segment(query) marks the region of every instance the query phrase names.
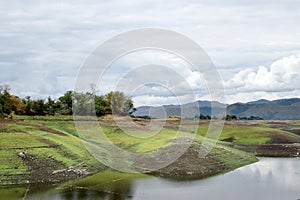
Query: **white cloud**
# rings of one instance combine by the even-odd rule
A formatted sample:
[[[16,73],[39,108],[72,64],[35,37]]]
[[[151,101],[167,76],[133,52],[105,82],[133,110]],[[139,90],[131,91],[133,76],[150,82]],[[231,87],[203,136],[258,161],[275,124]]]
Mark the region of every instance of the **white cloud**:
[[[282,58],[299,52],[300,46],[300,28],[299,24],[300,16],[300,5],[298,0],[252,1],[224,0],[205,0],[200,2],[193,0],[173,1],[147,0],[143,1],[137,0],[122,1],[118,0],[108,1],[84,0],[66,1],[42,1],[38,2],[29,0],[25,1],[8,1],[1,4],[0,11],[0,66],[1,70],[0,83],[9,83],[16,94],[22,96],[32,94],[34,98],[46,97],[49,95],[56,96],[72,88],[76,75],[81,65],[92,50],[104,41],[121,32],[144,27],[154,27],[170,29],[186,35],[200,44],[204,48],[215,63],[226,81],[226,87],[230,100],[245,101],[251,97],[272,98],[286,95],[291,96],[300,96],[296,89],[299,88],[299,68],[297,64],[299,56]],[[192,87],[200,93],[203,89],[203,81],[195,74],[188,72],[181,61],[169,55],[161,55],[163,58],[148,54],[145,63],[150,60],[157,59],[162,64],[170,65],[181,73]],[[139,57],[131,57],[128,61],[124,60],[115,70],[123,71],[127,63],[140,64]],[[173,87],[183,96],[187,91],[184,85],[177,84]],[[110,90],[112,85],[103,85],[104,90]],[[261,66],[262,67],[245,69],[245,66]],[[206,94],[201,93],[198,98],[205,98]],[[273,59],[279,61],[272,64]],[[111,83],[114,77],[110,76]],[[163,102],[167,101],[159,99]]]
[[[197,100],[198,99],[195,99],[193,95],[192,95],[186,94],[188,95],[176,96],[169,96],[167,97],[163,96],[145,95],[138,96],[133,98],[134,104],[137,106],[147,105],[158,106],[171,104],[176,105],[193,102]]]
[[[186,103],[196,100],[196,96],[203,95],[203,93],[207,93],[205,86],[205,81],[199,72],[193,71],[190,65],[180,58],[170,53],[164,51],[146,50],[134,52],[123,57],[118,60],[110,66],[107,69],[98,85],[100,92],[105,89],[114,90],[120,90],[133,97],[137,106],[150,104],[153,105],[161,101],[161,104],[169,102],[170,103],[176,104],[174,96],[179,99],[182,99]],[[191,98],[187,100],[187,96]]]
[[[231,102],[234,101],[244,101],[253,100],[261,98],[273,99],[278,98],[299,97],[300,83],[300,54],[294,55],[280,59],[272,63],[270,67],[260,66],[256,69],[250,68],[245,69],[234,75],[232,79],[225,82],[226,91]]]

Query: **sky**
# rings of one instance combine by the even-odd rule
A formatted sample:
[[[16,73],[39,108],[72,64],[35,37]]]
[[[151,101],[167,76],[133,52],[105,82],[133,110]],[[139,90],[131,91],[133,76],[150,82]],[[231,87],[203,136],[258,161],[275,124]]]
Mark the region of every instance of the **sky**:
[[[203,48],[213,62],[222,80],[226,96],[225,103],[254,101],[259,99],[300,98],[300,0],[203,0],[160,1],[156,0],[126,0],[99,1],[95,0],[49,1],[14,0],[8,1],[0,0],[0,85],[9,84],[12,89],[12,93],[21,97],[44,98],[50,96],[57,98],[68,90],[73,90],[78,73],[88,57],[97,47],[107,40],[121,33],[137,29],[150,27],[171,30],[184,35],[196,42]],[[188,70],[189,66],[185,61],[167,52],[150,50],[145,50],[123,56],[112,65],[98,85],[100,93],[104,94],[113,89],[114,84],[127,70],[136,67],[133,74],[136,82],[150,75],[166,81],[174,79],[170,70],[179,74],[177,83],[172,85],[152,84],[141,85],[130,93],[136,105],[157,105],[181,102],[191,102],[195,100],[211,100],[210,94],[201,75]],[[138,70],[139,66],[153,63],[168,66],[169,70],[164,68],[164,73],[156,73],[152,70],[146,71]],[[190,94],[183,82],[187,83],[189,88],[195,91],[196,95]]]

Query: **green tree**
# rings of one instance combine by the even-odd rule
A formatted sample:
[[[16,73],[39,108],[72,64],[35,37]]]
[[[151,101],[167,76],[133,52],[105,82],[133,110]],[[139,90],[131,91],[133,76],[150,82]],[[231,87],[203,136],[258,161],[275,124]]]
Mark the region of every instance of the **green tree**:
[[[97,116],[102,116],[108,113],[106,112],[110,110],[110,106],[109,102],[104,98],[106,97],[100,96],[95,96],[95,111]]]
[[[237,116],[233,115],[226,115],[225,120],[229,121],[233,120],[237,120],[238,119]]]
[[[113,114],[122,115],[128,115],[131,110],[132,108],[133,110],[133,101],[122,92],[117,91],[115,92],[109,92],[105,97],[109,103]]]
[[[54,114],[60,111],[60,103],[54,100],[49,96],[46,103],[45,104],[45,112],[49,115],[56,115]]]
[[[12,111],[12,102],[10,98],[11,96],[9,92],[10,89],[9,86],[5,85],[4,86],[0,86],[0,114],[3,118],[4,115],[10,115]]]
[[[75,115],[94,115],[95,113],[94,94],[88,92],[86,93],[82,93],[74,92],[73,95],[73,112],[77,114]]]
[[[33,111],[35,115],[45,115],[45,104],[43,99],[40,99],[33,101],[32,106]]]
[[[71,91],[67,91],[63,96],[59,97],[59,99],[61,110],[61,114],[72,114],[72,100],[73,92]]]
[[[211,118],[211,116],[210,115],[206,115],[206,116],[202,114],[199,115],[201,116],[196,116],[201,120],[210,120]]]
[[[25,114],[28,115],[33,115],[34,113],[32,109],[33,102],[32,104],[31,98],[32,97],[28,96],[24,99],[23,98],[23,103],[26,105],[25,110]]]

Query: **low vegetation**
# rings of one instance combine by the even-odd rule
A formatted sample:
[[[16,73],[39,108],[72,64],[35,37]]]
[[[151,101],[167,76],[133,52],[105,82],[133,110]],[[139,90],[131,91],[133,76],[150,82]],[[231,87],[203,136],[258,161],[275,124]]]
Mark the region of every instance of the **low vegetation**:
[[[196,136],[196,139],[186,154],[176,162],[158,174],[172,176],[171,172],[176,172],[175,167],[178,171],[178,176],[182,176],[187,175],[187,168],[192,176],[201,177],[206,176],[212,173],[220,173],[253,162],[256,160],[251,154],[263,156],[297,156],[299,149],[295,143],[300,143],[300,136],[288,131],[299,127],[299,122],[286,122],[279,124],[271,121],[241,122],[227,122],[219,139],[218,145],[215,148],[209,155],[213,159],[209,162],[198,159],[196,152],[204,137],[207,131],[208,125],[208,121],[202,121],[196,132],[194,130],[196,126],[192,120],[188,120],[179,130],[178,127],[178,119],[168,120],[166,125],[159,133],[154,136],[146,138],[141,138],[133,137],[125,133],[115,124],[111,118],[104,117],[100,119],[101,125],[106,135],[115,145],[132,152],[150,152],[162,148],[166,148],[174,143],[176,136],[178,130],[181,132],[181,138],[192,138]],[[92,173],[106,168],[89,153],[83,145],[79,137],[71,117],[63,116],[16,116],[14,120],[2,120],[0,124],[0,178],[1,184],[34,182],[39,181],[51,182],[62,181],[60,176],[53,176],[55,171],[60,170],[65,174],[63,180],[72,178]],[[134,130],[133,128],[132,133],[137,134],[145,134],[146,130]],[[41,169],[34,168],[34,165],[39,166],[45,170],[39,176],[37,172]],[[136,119],[138,124],[149,123],[144,119]],[[67,173],[69,166],[77,169],[78,174],[71,170]],[[212,170],[213,164],[208,164],[205,168],[206,162],[215,164],[216,169]],[[236,149],[240,149],[252,153],[248,154]],[[198,171],[200,164],[203,167],[202,172]],[[186,170],[184,170],[185,165],[183,163],[187,164]],[[204,168],[211,172],[204,171]],[[245,160],[241,159],[243,156]]]
[[[127,151],[141,153],[154,152],[158,149],[168,152],[178,144],[192,141],[186,152],[173,163],[159,170],[145,175],[119,174],[104,165],[90,154],[84,146],[76,129],[72,115],[41,116],[11,115],[13,119],[0,119],[0,192],[3,197],[15,199],[23,197],[27,194],[34,193],[36,189],[36,183],[44,183],[45,188],[50,184],[63,182],[67,180],[87,177],[75,183],[80,187],[83,184],[93,184],[100,176],[103,181],[103,185],[97,187],[105,188],[105,180],[118,179],[124,176],[135,177],[142,177],[151,175],[176,179],[197,179],[229,171],[257,161],[256,156],[277,156],[292,157],[299,156],[300,148],[300,121],[273,121],[253,120],[249,121],[233,120],[227,121],[216,145],[205,158],[199,157],[199,150],[206,135],[209,125],[209,120],[194,120],[183,120],[180,127],[180,117],[168,118],[162,129],[153,136],[142,138],[131,136],[132,135],[146,136],[151,130],[146,128],[151,119],[131,118],[140,128],[132,127],[126,121],[124,116],[117,117],[123,125],[127,125],[126,132],[118,126],[111,115],[105,115],[98,118],[100,124],[107,138],[114,144]],[[87,130],[93,131],[93,125],[83,116],[78,118],[78,122],[85,126]],[[135,166],[135,163],[128,162],[124,168]],[[161,120],[155,119],[151,123],[161,123]],[[23,189],[22,184],[29,185],[29,189]],[[93,176],[88,176],[98,172],[104,172]],[[15,184],[13,189],[7,186]],[[61,187],[68,187],[67,184]]]

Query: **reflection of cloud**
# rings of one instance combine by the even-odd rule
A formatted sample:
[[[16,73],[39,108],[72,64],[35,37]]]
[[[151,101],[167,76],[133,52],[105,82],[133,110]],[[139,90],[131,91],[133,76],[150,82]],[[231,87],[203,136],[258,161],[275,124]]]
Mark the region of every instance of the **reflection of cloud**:
[[[298,177],[300,173],[299,165],[300,161],[298,158],[292,159],[287,159],[281,158],[275,159],[261,158],[261,162],[236,170],[243,176],[251,176],[255,175],[259,181],[265,182],[267,184],[271,183],[277,185],[278,188],[282,188],[282,190],[289,189],[297,190],[299,187],[300,181]]]

